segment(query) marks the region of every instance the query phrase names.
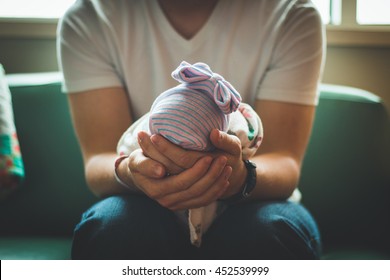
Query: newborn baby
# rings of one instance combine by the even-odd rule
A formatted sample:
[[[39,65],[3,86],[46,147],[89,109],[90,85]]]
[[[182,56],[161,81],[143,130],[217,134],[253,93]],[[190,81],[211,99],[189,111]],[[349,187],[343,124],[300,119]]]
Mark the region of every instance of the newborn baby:
[[[214,128],[235,135],[240,139],[242,146],[243,159],[247,159],[254,155],[261,143],[263,136],[263,130],[261,120],[254,110],[247,104],[241,103],[241,97],[231,84],[218,74],[212,72],[209,66],[203,63],[196,63],[192,65],[183,61],[172,74],[173,78],[177,80],[180,84],[160,94],[154,102],[149,113],[140,118],[125,132],[119,141],[117,151],[119,155],[128,155],[134,150],[139,148],[137,137],[138,132],[146,131],[152,134],[159,134],[174,143],[186,149],[201,151],[212,151],[214,148],[209,139],[210,133]],[[178,211],[178,215],[184,215],[189,227],[191,243],[200,247],[202,236],[224,207],[223,202],[214,202],[207,206],[189,210],[184,213]]]

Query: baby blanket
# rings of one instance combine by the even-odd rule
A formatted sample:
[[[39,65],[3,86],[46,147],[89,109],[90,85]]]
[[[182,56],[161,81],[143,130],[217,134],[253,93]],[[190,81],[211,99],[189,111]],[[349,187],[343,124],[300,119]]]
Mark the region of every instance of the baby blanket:
[[[24,177],[24,169],[14,122],[11,95],[5,77],[5,73],[3,68],[0,64],[0,188],[2,192],[7,192],[15,189]]]

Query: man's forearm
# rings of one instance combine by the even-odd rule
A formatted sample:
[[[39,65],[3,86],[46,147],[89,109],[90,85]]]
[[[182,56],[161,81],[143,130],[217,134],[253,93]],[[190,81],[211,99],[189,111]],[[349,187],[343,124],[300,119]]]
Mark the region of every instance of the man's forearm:
[[[255,162],[257,166],[257,184],[250,198],[257,200],[286,199],[291,196],[292,193],[298,184],[300,172],[300,164],[292,157],[286,155],[273,153],[254,156],[251,160]]]
[[[118,182],[115,177],[114,172],[114,163],[118,156],[114,153],[107,153],[93,156],[87,160],[85,167],[85,171],[87,183],[89,187],[94,194],[99,197],[106,197],[111,195],[135,192],[137,190],[129,177],[130,176],[126,176],[126,180],[122,179],[122,175],[121,178],[129,187],[125,187]],[[125,163],[126,162],[122,162],[118,169],[122,169],[120,173],[123,174],[126,168]]]

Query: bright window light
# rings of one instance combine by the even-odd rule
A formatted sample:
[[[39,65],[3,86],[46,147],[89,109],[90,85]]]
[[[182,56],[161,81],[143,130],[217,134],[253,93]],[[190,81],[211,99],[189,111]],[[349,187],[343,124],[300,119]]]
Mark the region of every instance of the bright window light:
[[[58,18],[62,16],[69,6],[73,4],[76,0],[0,0],[0,17],[5,18]]]
[[[318,9],[325,24],[330,24],[337,25],[341,23],[341,1],[356,1],[357,10],[356,19],[358,24],[365,25],[390,25],[390,0],[311,0]],[[70,5],[71,6],[76,0],[0,0],[0,18],[34,18],[53,19],[60,18]]]
[[[341,23],[341,0],[312,0],[313,4],[316,6],[320,13],[324,24],[328,24],[337,25]]]
[[[321,15],[322,19],[325,24],[328,24],[330,21],[330,1],[332,0],[312,0],[313,3],[317,8]]]
[[[383,25],[390,24],[390,0],[357,0],[357,21],[359,24],[374,25]]]

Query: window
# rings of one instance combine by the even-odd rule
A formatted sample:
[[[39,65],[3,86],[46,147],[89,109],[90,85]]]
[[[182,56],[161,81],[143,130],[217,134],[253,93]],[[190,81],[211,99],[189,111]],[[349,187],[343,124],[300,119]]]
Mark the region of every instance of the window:
[[[356,17],[357,23],[364,25],[390,25],[390,0],[357,0],[357,6]]]
[[[342,2],[345,2],[344,7],[355,7],[352,12],[356,15],[356,22],[362,25],[377,25],[390,24],[390,0],[311,0],[318,8],[322,16],[324,23],[334,25],[339,25],[343,22],[341,21],[342,9]],[[0,0],[0,18],[54,18],[52,19],[59,18],[69,6],[73,4],[75,0]],[[347,4],[349,3],[355,3],[355,5]]]
[[[312,0],[320,12],[324,23],[327,24],[327,34],[328,44],[342,45],[383,46],[390,46],[390,0]],[[72,5],[76,0],[0,0],[0,37],[35,37],[54,38],[56,34],[56,24],[59,17],[61,17],[68,7]]]
[[[341,22],[341,0],[312,0],[312,1],[319,11],[323,20],[324,23],[326,24],[339,25]]]
[[[327,24],[327,41],[328,45],[347,46],[390,46],[390,0],[312,0],[320,12],[324,22]]]
[[[390,25],[390,0],[312,0],[320,12],[323,19],[324,23],[331,25],[340,25],[340,26],[353,24],[358,26],[359,25]]]
[[[26,18],[35,18],[46,19],[50,18],[55,19],[61,17],[64,12],[69,6],[75,2],[75,0],[0,0],[0,18],[13,18],[17,19]]]

